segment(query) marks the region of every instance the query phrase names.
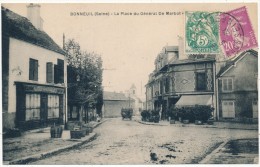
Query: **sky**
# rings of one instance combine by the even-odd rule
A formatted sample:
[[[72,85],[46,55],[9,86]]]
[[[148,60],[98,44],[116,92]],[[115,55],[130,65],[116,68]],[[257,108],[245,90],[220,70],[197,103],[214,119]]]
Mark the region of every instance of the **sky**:
[[[137,92],[139,96],[144,97],[145,89],[145,84],[147,83],[149,74],[154,70],[154,60],[165,45],[178,45],[178,35],[183,37],[185,32],[184,19],[184,15],[185,11],[217,11],[221,11],[226,12],[246,5],[256,37],[258,33],[257,24],[257,4],[206,4],[178,4],[174,3],[170,4],[93,4],[79,3],[67,4],[63,3],[55,4],[45,3],[41,4],[41,16],[44,21],[43,26],[44,31],[59,45],[62,46],[62,37],[64,32],[66,39],[75,39],[80,45],[82,50],[101,54],[103,61],[103,66],[104,70],[103,77],[103,85],[105,91],[114,91],[118,92],[128,90],[133,83],[137,88]],[[26,4],[5,4],[3,6],[23,16],[27,16]],[[75,16],[73,12],[81,12],[92,13],[94,16]],[[122,15],[121,12],[140,13],[136,16]],[[95,12],[109,13],[109,16],[105,15],[95,17]],[[142,12],[154,12],[158,15],[140,15]],[[180,12],[180,15],[166,15],[167,12]],[[165,13],[164,15],[159,15],[159,12]]]

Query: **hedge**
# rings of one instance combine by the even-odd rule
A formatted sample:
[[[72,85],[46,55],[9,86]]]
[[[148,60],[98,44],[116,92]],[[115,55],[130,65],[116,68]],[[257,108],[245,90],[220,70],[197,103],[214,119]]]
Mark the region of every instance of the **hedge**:
[[[207,121],[211,116],[212,118],[212,113],[214,109],[214,108],[211,107],[206,105],[194,105],[196,106],[191,106],[175,107],[171,108],[169,112],[169,116],[174,119],[178,119],[180,117],[182,120],[187,119],[191,122],[195,122],[195,120],[201,120],[203,122],[207,122]]]

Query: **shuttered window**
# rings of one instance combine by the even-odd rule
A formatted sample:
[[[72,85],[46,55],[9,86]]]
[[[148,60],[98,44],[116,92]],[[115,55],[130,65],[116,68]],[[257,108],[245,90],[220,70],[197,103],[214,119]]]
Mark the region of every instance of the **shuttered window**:
[[[52,83],[53,81],[53,63],[52,62],[48,62],[46,65],[46,79],[47,83]]]
[[[58,63],[59,75],[59,83],[64,83],[64,60],[58,59]]]
[[[58,61],[57,65],[54,65],[54,83],[64,83],[64,60],[58,59]]]
[[[29,62],[29,80],[39,81],[38,80],[38,60],[32,59],[30,57]]]

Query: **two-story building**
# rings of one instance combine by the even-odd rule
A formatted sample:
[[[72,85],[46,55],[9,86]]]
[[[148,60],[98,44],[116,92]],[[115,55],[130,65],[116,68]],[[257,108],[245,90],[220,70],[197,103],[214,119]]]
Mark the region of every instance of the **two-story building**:
[[[54,123],[59,124],[63,124],[66,114],[66,76],[66,70],[65,53],[51,38],[48,34],[43,31],[43,21],[40,15],[40,5],[36,4],[31,4],[27,6],[28,18],[19,15],[3,7],[2,8],[2,102],[3,128],[12,128],[16,127],[22,129],[33,129],[39,127],[46,126]]]
[[[163,47],[163,53],[161,52],[157,57],[155,63],[155,69],[151,75],[150,73],[148,84],[146,85],[147,107],[149,109],[161,110],[162,114],[162,119],[167,119],[167,111],[174,105],[184,106],[185,105],[195,105],[197,104],[214,106],[214,93],[215,95],[214,89],[215,85],[214,81],[215,75],[215,58],[212,56],[209,57],[205,56],[182,59],[179,60],[178,47],[174,45],[173,49],[167,51],[167,47]]]
[[[258,89],[257,85],[258,61],[258,53],[253,50],[249,50],[242,53],[233,60],[228,60],[225,64],[220,70],[217,75],[218,91],[218,105],[219,111],[217,116],[220,120],[227,119],[234,119],[249,118],[258,119]]]

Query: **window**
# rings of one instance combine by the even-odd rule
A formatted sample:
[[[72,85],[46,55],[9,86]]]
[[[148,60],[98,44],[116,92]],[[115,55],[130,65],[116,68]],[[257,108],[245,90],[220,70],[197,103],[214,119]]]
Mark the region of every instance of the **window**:
[[[160,95],[164,93],[164,83],[162,79],[159,83],[159,93]]]
[[[168,76],[165,80],[165,93],[169,93],[170,89],[170,78]]]
[[[252,102],[253,108],[252,106],[253,110],[253,118],[258,118],[258,100],[256,99],[255,98]]]
[[[73,106],[72,109],[71,114],[72,112],[72,118],[76,118],[74,119],[78,118],[78,108],[75,106]]]
[[[29,62],[29,80],[39,81],[38,80],[38,60],[32,59],[30,57]]]
[[[58,59],[57,63],[58,61],[57,65],[54,65],[54,82],[57,83],[64,83],[64,60]]]
[[[222,81],[222,91],[227,92],[228,91],[232,91],[233,89],[233,79],[231,78],[223,78]]]
[[[52,83],[53,81],[53,63],[52,62],[48,62],[46,65],[46,82],[48,83]]]
[[[25,119],[26,121],[33,120],[39,120],[40,118],[40,95],[38,94],[26,94],[26,108]]]
[[[48,118],[59,118],[59,96],[57,95],[48,95]]]
[[[196,89],[197,91],[201,91],[206,90],[206,76],[205,72],[198,72],[200,73],[196,73]]]
[[[235,112],[234,101],[229,100],[227,101],[222,101],[222,117],[225,118],[234,118],[235,116]]]

